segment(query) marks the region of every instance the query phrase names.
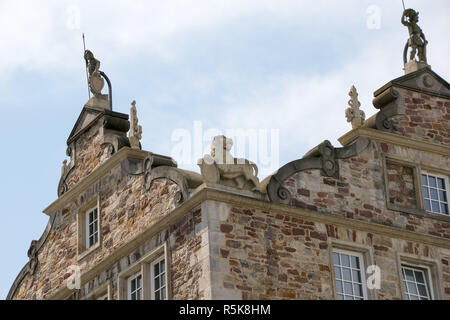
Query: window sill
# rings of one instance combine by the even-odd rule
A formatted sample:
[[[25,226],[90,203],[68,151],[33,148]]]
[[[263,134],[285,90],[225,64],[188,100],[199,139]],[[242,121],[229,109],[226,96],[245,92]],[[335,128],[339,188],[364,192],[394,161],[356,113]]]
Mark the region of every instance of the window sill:
[[[100,247],[100,241],[94,245],[85,250],[80,253],[78,253],[77,261],[80,261],[84,259],[88,256],[92,254],[93,252],[97,251]]]
[[[417,208],[409,208],[389,203],[388,202],[387,207],[388,209],[394,211],[411,214],[418,216],[447,222],[450,222],[450,216],[429,212],[423,209]]]

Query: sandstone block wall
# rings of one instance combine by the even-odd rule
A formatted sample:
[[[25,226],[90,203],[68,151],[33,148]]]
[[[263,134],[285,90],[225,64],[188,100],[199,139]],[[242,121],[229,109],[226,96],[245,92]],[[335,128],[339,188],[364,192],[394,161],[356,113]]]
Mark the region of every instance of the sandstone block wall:
[[[404,98],[405,111],[405,115],[397,116],[393,118],[394,132],[411,138],[428,141],[435,143],[446,145],[450,145],[450,101],[446,99],[417,92],[404,89],[398,89]]]
[[[430,218],[399,211],[394,211],[387,208],[387,202],[391,200],[407,207],[411,207],[419,201],[413,194],[411,188],[411,171],[406,170],[406,174],[402,171],[402,179],[407,180],[401,183],[405,189],[397,191],[396,183],[384,184],[384,167],[382,155],[409,162],[413,166],[417,163],[436,168],[450,168],[450,158],[434,154],[394,145],[372,141],[370,147],[357,156],[352,158],[339,160],[340,174],[339,179],[322,177],[319,170],[308,170],[297,173],[289,178],[283,183],[283,187],[287,188],[293,196],[291,200],[291,205],[298,207],[345,217],[393,226],[408,230],[450,239],[450,223]],[[396,175],[391,171],[391,179]]]
[[[142,185],[143,176],[131,176],[126,173],[119,164],[99,181],[93,185],[64,207],[57,215],[54,228],[50,234],[48,240],[39,253],[38,257],[39,263],[35,276],[27,278],[15,298],[22,299],[45,299],[65,285],[65,281],[70,275],[67,269],[70,265],[79,265],[83,271],[93,267],[122,245],[130,241],[156,221],[173,210],[175,195],[179,190],[179,186],[165,178],[155,180],[150,190],[146,192]],[[100,197],[100,217],[101,232],[99,246],[84,258],[79,259],[81,252],[79,252],[77,216],[80,208],[97,197]]]
[[[98,166],[109,158],[107,145],[106,147],[101,145],[103,137],[103,130],[102,121],[98,121],[93,126],[79,137],[75,143],[75,150],[72,150],[73,154],[74,167],[66,179],[66,183],[69,190],[83,178],[91,173]]]
[[[333,248],[341,248],[344,242],[347,248],[355,247],[366,251],[367,261],[364,265],[375,264],[381,268],[381,289],[371,293],[373,299],[401,299],[401,281],[399,272],[398,255],[414,256],[437,261],[437,270],[442,274],[444,299],[450,299],[450,282],[449,251],[432,246],[350,228],[323,223],[290,215],[239,206],[215,203],[215,209],[211,214],[216,216],[217,224],[210,232],[215,234],[216,241],[211,241],[212,261],[216,261],[212,267],[212,290],[214,298],[257,299],[336,299],[332,272],[333,266],[331,258]]]

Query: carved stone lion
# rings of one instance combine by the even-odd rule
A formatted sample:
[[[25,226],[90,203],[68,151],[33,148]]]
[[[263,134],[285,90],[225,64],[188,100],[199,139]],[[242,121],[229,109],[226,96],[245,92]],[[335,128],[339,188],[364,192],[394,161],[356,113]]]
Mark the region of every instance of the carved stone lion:
[[[258,169],[255,163],[243,158],[235,158],[231,155],[230,151],[233,145],[233,140],[223,136],[215,136],[212,142],[210,155],[206,155],[201,159],[199,159],[198,164],[200,167],[204,182],[219,184],[240,189],[251,190],[259,189]]]

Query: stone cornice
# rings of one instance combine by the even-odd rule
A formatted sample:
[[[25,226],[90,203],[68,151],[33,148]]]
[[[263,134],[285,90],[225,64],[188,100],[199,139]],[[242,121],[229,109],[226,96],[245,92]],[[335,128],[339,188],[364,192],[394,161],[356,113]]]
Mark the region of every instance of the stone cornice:
[[[118,152],[114,154],[102,164],[95,169],[88,175],[80,180],[74,187],[65,193],[46,208],[42,211],[46,214],[49,215],[61,209],[68,203],[78,196],[82,192],[100,179],[112,169],[120,163],[123,159],[128,158],[145,159],[149,154],[149,152],[134,149],[127,147],[122,147]]]
[[[429,152],[446,156],[450,156],[450,147],[430,142],[422,141],[406,137],[396,134],[385,132],[378,130],[370,128],[361,127],[350,131],[340,138],[338,140],[344,147],[351,143],[359,137],[366,137],[375,140],[394,144],[422,151]]]
[[[245,206],[271,212],[283,214],[299,218],[304,218],[314,222],[332,224],[340,227],[356,229],[361,231],[373,233],[434,246],[441,248],[450,249],[450,241],[447,239],[394,227],[372,222],[362,221],[310,210],[262,200],[252,196],[208,186],[204,184],[198,187],[189,199],[169,213],[158,220],[148,228],[120,247],[90,269],[83,272],[81,276],[81,283],[84,284],[91,280],[101,272],[110,267],[121,258],[137,249],[141,245],[176,222],[193,209],[200,206],[203,201],[210,200],[217,201],[239,206]],[[72,292],[64,286],[53,294],[49,299],[63,299]]]

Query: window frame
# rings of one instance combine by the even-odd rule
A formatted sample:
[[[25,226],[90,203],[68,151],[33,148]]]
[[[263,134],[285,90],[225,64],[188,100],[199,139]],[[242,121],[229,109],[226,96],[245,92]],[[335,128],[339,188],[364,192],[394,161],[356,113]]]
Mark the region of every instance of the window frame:
[[[420,271],[424,272],[424,278],[427,290],[429,295],[428,300],[434,300],[434,290],[432,281],[431,276],[431,270],[428,266],[418,265],[413,264],[405,262],[402,262],[400,267],[401,269],[401,274],[402,276],[400,280],[401,281],[402,295],[405,301],[406,300],[412,300],[410,299],[405,299],[406,297],[411,295],[410,293],[406,291],[407,287],[405,287],[405,283],[407,281],[403,279],[403,272],[404,268],[412,269],[414,271]],[[417,286],[417,282],[414,282],[416,286]],[[416,295],[419,297],[420,298],[420,295]],[[422,300],[423,299],[418,299],[418,300]]]
[[[422,200],[421,192],[422,188],[420,175],[421,171],[420,165],[418,163],[405,160],[397,158],[391,155],[382,154],[383,173],[385,192],[385,196],[386,208],[390,210],[408,213],[413,214],[418,214],[422,209],[423,211],[424,204]],[[415,208],[411,208],[391,203],[389,199],[389,184],[388,165],[389,163],[403,166],[409,168],[413,170],[413,182],[415,197],[416,199]]]
[[[155,295],[156,291],[154,287],[154,281],[155,277],[154,270],[154,266],[162,261],[164,261],[164,287],[163,289],[159,288],[158,290],[162,290],[166,291],[167,282],[166,269],[166,256],[162,255],[160,256],[150,263],[150,286],[151,300],[155,300]],[[167,296],[167,292],[164,292],[165,299],[158,299],[161,300],[165,300]],[[159,276],[163,273],[161,272],[157,275]]]
[[[102,221],[101,215],[102,213],[100,203],[100,196],[98,193],[78,209],[77,220],[77,236],[78,240],[77,249],[77,261],[79,262],[101,247],[102,243],[102,235],[101,231]],[[95,210],[97,208],[97,242],[89,246],[89,213]]]
[[[143,300],[143,289],[144,291],[142,271],[140,271],[132,275],[127,278],[127,300],[132,300],[131,297],[133,293],[138,291],[138,289],[137,289],[133,292],[131,292],[131,285],[132,281],[138,279],[136,278],[140,277],[140,288],[139,286],[140,294],[140,299],[138,300]]]
[[[387,209],[394,211],[401,212],[443,221],[450,223],[450,215],[434,213],[426,210],[422,181],[422,172],[426,172],[432,175],[447,178],[447,185],[450,190],[450,171],[444,168],[431,165],[422,161],[416,161],[406,160],[396,155],[381,153],[382,160],[385,197],[385,204]],[[400,164],[413,169],[414,179],[414,183],[416,198],[416,204],[417,208],[409,208],[390,203],[388,195],[389,193],[389,188],[387,164],[388,163]],[[450,195],[450,191],[447,189],[447,201]],[[449,205],[449,213],[450,211],[450,203]]]
[[[130,265],[118,275],[118,299],[121,300],[129,299],[128,289],[130,285],[128,279],[139,273],[142,275],[141,281],[142,287],[142,291],[141,296],[142,300],[154,300],[153,291],[153,285],[152,283],[153,279],[152,266],[164,259],[165,292],[165,300],[169,300],[171,291],[170,276],[170,255],[168,251],[168,245],[166,241],[163,244],[154,249],[137,261]]]
[[[446,217],[450,217],[450,212],[449,189],[449,178],[447,175],[429,170],[422,169],[420,173],[421,196],[423,203],[423,208],[427,213]],[[427,210],[425,202],[429,199],[431,208],[432,210],[431,201],[436,201],[430,198],[426,198],[423,189],[425,187],[429,188],[427,189],[433,188],[428,184],[424,186],[422,181],[423,175],[427,175],[427,183],[429,182],[428,177],[433,177],[437,179],[443,179],[445,184],[446,189],[439,189],[438,187],[433,189],[444,190],[446,194],[447,201],[446,203],[442,201],[438,200],[439,208],[441,203],[445,203],[447,205],[447,209],[448,213],[443,213],[432,211]]]
[[[402,300],[406,300],[405,294],[405,290],[403,281],[402,268],[403,265],[413,266],[424,269],[428,269],[428,279],[430,286],[430,291],[432,296],[434,300],[440,300],[444,299],[445,295],[443,286],[441,285],[443,282],[443,277],[440,260],[412,254],[403,253],[397,252],[397,262],[398,280],[399,278],[401,292],[400,292]]]
[[[97,204],[96,206],[92,207],[85,212],[85,241],[85,246],[86,250],[96,245],[99,241],[99,212]],[[94,230],[92,235],[90,234],[90,225],[95,223],[96,221],[97,225],[97,226],[96,230]],[[89,222],[90,214],[94,212],[96,212],[96,217],[95,221],[93,218],[93,223]],[[97,237],[97,241],[95,241],[91,246],[90,242],[91,235],[92,237],[93,236],[95,240],[95,234]]]
[[[344,293],[339,293],[337,289],[337,282],[338,280],[334,271],[335,267],[339,267],[334,264],[334,253],[343,254],[350,256],[358,257],[360,266],[359,270],[361,278],[362,291],[363,295],[363,300],[369,300],[369,296],[367,288],[366,270],[365,262],[365,258],[363,253],[358,251],[353,251],[346,249],[334,248],[330,251],[332,252],[331,258],[333,270],[333,275],[334,285],[336,289],[336,298],[337,300],[339,295],[343,295],[345,301],[345,296],[351,296]],[[350,282],[352,286],[355,284],[360,284],[357,282],[353,282],[353,278]],[[345,282],[342,278],[340,282]],[[342,269],[342,265],[338,266]],[[352,297],[356,297],[355,295],[351,295]],[[354,268],[349,267],[352,269]],[[356,299],[351,299],[354,300]]]

